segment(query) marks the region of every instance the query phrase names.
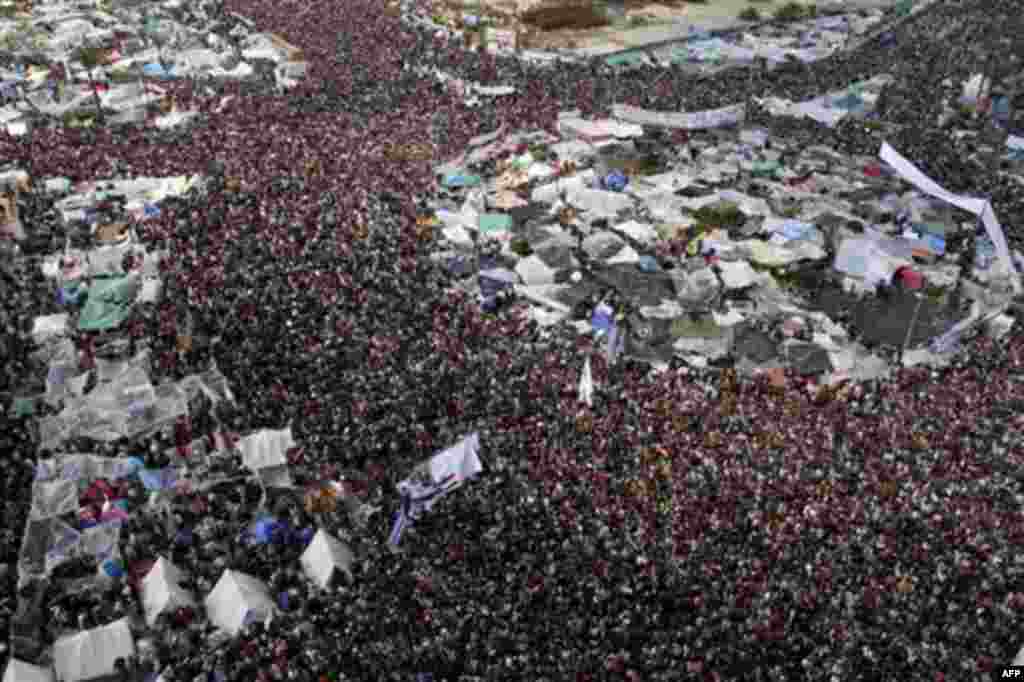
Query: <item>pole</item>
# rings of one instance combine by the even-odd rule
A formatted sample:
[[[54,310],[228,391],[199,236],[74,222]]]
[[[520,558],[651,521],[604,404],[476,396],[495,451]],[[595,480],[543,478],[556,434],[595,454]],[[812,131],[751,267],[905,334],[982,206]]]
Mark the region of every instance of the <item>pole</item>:
[[[924,299],[919,293],[917,296],[917,303],[911,321],[910,321],[900,354],[900,361],[902,365],[905,352],[911,341],[913,331],[916,326],[922,304]]]

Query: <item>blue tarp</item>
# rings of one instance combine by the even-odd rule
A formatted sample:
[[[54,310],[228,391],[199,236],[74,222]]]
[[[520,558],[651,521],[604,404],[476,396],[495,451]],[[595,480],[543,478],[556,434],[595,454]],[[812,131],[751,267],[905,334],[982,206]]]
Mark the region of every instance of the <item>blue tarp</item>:
[[[265,544],[282,542],[287,540],[291,534],[291,530],[286,522],[278,519],[272,516],[264,516],[254,522],[250,528],[248,535],[250,540],[254,544]]]
[[[164,469],[141,469],[138,473],[140,479],[144,486],[148,490],[162,490],[170,488],[178,481],[178,471],[174,468],[166,468]]]

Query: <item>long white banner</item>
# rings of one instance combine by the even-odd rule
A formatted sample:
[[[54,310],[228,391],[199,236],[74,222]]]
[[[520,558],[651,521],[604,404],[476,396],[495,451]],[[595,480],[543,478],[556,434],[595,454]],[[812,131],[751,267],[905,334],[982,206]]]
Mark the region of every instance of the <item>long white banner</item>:
[[[633,124],[692,130],[708,129],[736,125],[744,120],[746,112],[746,105],[740,104],[718,109],[698,112],[666,112],[647,110],[626,105],[613,105],[613,117]]]
[[[879,155],[881,159],[887,163],[901,176],[920,190],[975,215],[980,218],[1006,272],[1011,275],[1015,292],[1021,293],[1020,279],[1017,275],[1004,232],[989,202],[983,199],[963,196],[951,193],[926,175],[887,143],[883,143]]]

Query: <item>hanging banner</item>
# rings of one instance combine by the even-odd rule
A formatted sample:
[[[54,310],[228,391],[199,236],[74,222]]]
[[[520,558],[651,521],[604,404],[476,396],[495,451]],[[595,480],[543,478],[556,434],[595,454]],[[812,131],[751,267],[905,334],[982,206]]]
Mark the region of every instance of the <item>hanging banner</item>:
[[[880,158],[891,166],[900,176],[923,192],[942,200],[977,216],[985,227],[987,233],[1006,272],[1011,275],[1014,288],[1017,294],[1021,293],[1021,284],[1016,272],[1003,229],[999,223],[989,202],[983,199],[969,197],[953,194],[928,177],[887,143],[883,143],[879,154]]]
[[[634,124],[688,130],[698,130],[732,126],[737,125],[744,120],[746,112],[746,105],[741,104],[717,109],[698,112],[666,112],[647,110],[625,105],[613,105],[613,117]]]

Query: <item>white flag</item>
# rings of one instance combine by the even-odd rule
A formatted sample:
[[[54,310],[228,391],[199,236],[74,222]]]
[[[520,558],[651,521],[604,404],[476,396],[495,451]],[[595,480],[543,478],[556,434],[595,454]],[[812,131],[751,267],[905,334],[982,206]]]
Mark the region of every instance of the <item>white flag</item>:
[[[588,407],[592,407],[593,393],[594,388],[593,383],[590,358],[588,357],[585,361],[579,384],[579,401],[587,404]]]
[[[416,467],[412,476],[400,482],[397,487],[402,495],[409,495],[413,501],[423,500],[422,508],[427,511],[436,500],[462,485],[465,481],[474,477],[484,469],[478,456],[479,444],[479,434],[474,432],[454,445],[435,455],[427,461]]]
[[[410,477],[398,483],[398,489],[402,498],[401,507],[395,514],[393,526],[388,541],[391,546],[397,546],[400,542],[404,530],[424,513],[430,511],[435,502],[460,486],[467,480],[474,477],[484,469],[478,456],[479,444],[479,434],[474,432],[457,443],[416,467]]]

